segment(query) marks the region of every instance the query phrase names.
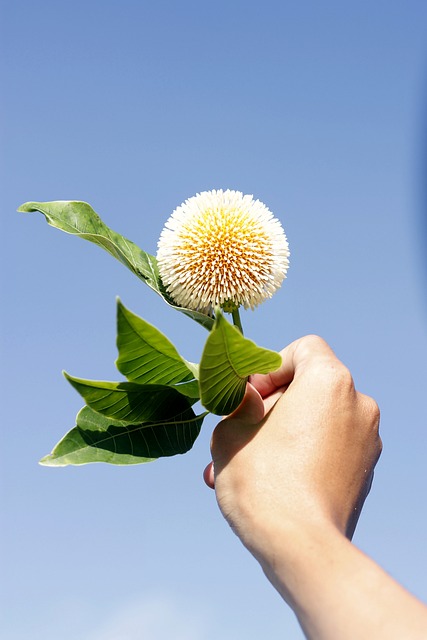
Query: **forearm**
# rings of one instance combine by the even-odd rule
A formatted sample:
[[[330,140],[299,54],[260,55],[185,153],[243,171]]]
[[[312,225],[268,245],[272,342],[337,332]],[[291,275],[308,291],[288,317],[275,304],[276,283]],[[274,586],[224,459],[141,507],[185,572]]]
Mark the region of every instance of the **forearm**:
[[[398,584],[377,565],[353,545],[334,528],[313,526],[296,530],[291,540],[288,532],[277,533],[269,546],[268,556],[258,558],[267,576],[282,596],[294,610],[307,637],[313,640],[371,640],[424,640],[427,636],[427,608]]]

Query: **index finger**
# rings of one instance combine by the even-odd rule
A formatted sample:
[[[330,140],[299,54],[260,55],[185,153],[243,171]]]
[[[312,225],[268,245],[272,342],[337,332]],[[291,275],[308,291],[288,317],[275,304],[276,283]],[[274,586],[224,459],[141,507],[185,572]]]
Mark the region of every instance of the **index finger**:
[[[321,337],[314,335],[309,335],[296,340],[283,349],[280,353],[282,357],[282,363],[279,369],[268,374],[255,374],[250,377],[250,382],[257,390],[263,398],[290,384],[294,378],[302,372],[307,366],[320,359],[332,359],[336,360],[336,356],[328,344]]]

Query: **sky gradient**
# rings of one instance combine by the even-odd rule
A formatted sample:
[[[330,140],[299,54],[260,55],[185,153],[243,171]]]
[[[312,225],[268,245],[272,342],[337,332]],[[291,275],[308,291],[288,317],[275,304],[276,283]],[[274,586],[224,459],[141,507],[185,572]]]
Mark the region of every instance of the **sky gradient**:
[[[172,310],[122,266],[93,245],[50,228],[40,214],[17,214],[15,209],[24,201],[87,200],[110,226],[153,254],[164,222],[184,199],[211,188],[237,189],[261,199],[282,222],[290,243],[291,265],[286,282],[272,300],[241,316],[247,337],[276,351],[307,332],[321,334],[353,372],[357,388],[379,401],[384,451],[354,541],[421,599],[427,600],[425,533],[427,527],[426,292],[427,265],[424,167],[426,134],[427,4],[421,1],[301,2],[110,1],[66,2],[16,0],[1,7],[2,75],[1,120],[2,276],[2,512],[2,617],[0,635],[11,640],[214,640],[302,639],[295,617],[270,586],[258,566],[227,527],[202,479],[215,420],[210,416],[190,454],[130,468],[95,465],[57,470],[36,464],[72,425],[82,402],[60,372],[88,378],[115,380],[115,298],[165,332],[188,360],[199,360],[206,332]]]

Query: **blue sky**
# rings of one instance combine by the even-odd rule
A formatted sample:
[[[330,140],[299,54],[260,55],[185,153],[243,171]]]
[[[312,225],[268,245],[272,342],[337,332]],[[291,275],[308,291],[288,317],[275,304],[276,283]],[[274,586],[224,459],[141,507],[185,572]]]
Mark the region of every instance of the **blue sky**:
[[[426,460],[426,256],[422,173],[426,138],[426,3],[421,1],[297,2],[93,1],[58,2],[18,0],[2,6],[2,295],[2,389],[4,393],[2,429],[3,579],[1,635],[10,640],[146,640],[211,640],[219,635],[225,640],[303,638],[296,621],[219,515],[213,495],[204,485],[200,474],[209,458],[209,437],[216,422],[210,417],[190,455],[126,469],[99,465],[61,469],[42,468],[36,463],[71,426],[82,402],[60,373],[62,369],[81,377],[115,380],[115,297],[165,332],[189,360],[199,360],[205,331],[171,309],[99,248],[48,227],[41,216],[14,213],[22,201],[76,199],[88,201],[110,226],[153,254],[164,222],[184,199],[209,188],[235,188],[263,200],[285,226],[292,254],[288,280],[272,300],[242,316],[246,334],[260,344],[276,350],[309,331],[323,335],[352,371],[359,389],[374,396],[381,406],[384,452],[354,541],[417,595],[427,601],[425,540],[427,471]]]

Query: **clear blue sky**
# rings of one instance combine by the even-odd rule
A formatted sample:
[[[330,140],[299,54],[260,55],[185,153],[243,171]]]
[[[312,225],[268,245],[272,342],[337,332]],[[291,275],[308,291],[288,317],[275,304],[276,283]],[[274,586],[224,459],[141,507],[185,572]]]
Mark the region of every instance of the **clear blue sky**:
[[[115,298],[162,329],[189,359],[198,360],[206,332],[168,308],[118,263],[94,246],[48,227],[40,215],[15,214],[16,207],[28,200],[82,199],[88,201],[111,226],[153,254],[164,221],[183,199],[209,188],[234,188],[259,197],[283,222],[293,256],[288,279],[274,299],[242,317],[247,336],[274,350],[309,331],[323,335],[353,372],[358,389],[374,396],[381,406],[384,452],[354,541],[421,598],[427,600],[425,533],[427,526],[426,294],[422,170],[426,136],[427,6],[423,0],[291,2],[101,0],[64,2],[16,0],[3,4],[1,20],[2,62],[2,386],[3,618],[0,635],[9,640],[214,640],[302,639],[297,623],[222,519],[200,475],[209,458],[210,418],[190,455],[123,469],[99,465],[61,469],[42,468],[36,463],[72,425],[81,400],[61,376],[62,368],[77,376],[115,380]]]

